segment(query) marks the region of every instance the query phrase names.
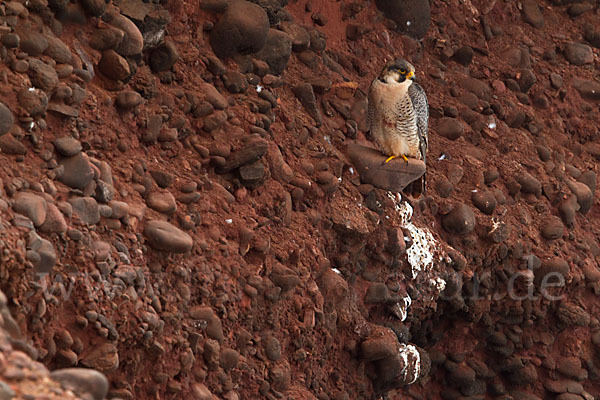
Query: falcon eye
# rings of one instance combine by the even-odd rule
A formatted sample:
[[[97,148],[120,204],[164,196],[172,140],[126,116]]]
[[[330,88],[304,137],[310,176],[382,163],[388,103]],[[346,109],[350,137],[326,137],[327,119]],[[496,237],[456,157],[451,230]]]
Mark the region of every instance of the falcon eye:
[[[405,74],[406,72],[407,71],[403,68],[400,68],[399,71],[401,74]]]

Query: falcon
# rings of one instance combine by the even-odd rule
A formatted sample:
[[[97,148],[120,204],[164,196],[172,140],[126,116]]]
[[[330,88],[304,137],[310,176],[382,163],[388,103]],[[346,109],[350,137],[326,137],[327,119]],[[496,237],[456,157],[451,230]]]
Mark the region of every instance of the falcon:
[[[427,97],[422,87],[414,81],[415,75],[415,67],[406,60],[397,59],[386,64],[379,76],[372,81],[368,96],[368,124],[371,134],[381,149],[389,157],[385,160],[385,164],[396,158],[402,157],[408,163],[408,156],[426,162],[426,155],[428,144],[428,125],[429,111]]]

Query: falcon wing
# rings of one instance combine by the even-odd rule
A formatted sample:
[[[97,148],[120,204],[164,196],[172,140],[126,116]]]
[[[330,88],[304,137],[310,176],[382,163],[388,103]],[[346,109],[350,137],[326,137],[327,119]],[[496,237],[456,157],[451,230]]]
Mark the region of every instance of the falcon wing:
[[[367,125],[370,132],[371,130],[372,124],[375,117],[375,102],[372,95],[373,89],[373,81],[371,84],[367,99],[368,103],[367,116]]]
[[[426,94],[423,88],[417,83],[413,82],[408,89],[408,93],[414,108],[417,119],[417,124],[420,147],[420,149],[423,161],[426,163],[426,153],[428,145],[428,128],[429,108]]]

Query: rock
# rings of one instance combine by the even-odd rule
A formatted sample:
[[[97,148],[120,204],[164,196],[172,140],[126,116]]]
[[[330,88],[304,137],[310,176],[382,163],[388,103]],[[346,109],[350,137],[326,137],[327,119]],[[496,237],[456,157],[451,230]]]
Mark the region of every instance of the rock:
[[[537,81],[536,75],[534,73],[531,69],[524,69],[520,71],[520,76],[518,80],[519,87],[522,93],[527,93],[529,90]]]
[[[453,59],[457,62],[464,66],[468,66],[471,62],[474,55],[474,53],[473,49],[469,46],[463,46],[456,50],[453,56]]]
[[[265,340],[265,353],[268,359],[272,361],[277,361],[281,359],[282,353],[281,355],[282,348],[281,350],[281,345],[278,339],[272,336],[271,336]]]
[[[491,101],[491,90],[489,84],[481,80],[474,78],[470,77],[466,77],[460,81],[460,86],[464,89],[476,95],[479,99],[487,101]]]
[[[32,88],[28,88],[20,91],[17,96],[20,106],[24,108],[32,117],[40,116],[44,115],[47,109],[48,105],[48,98],[46,94],[43,90]]]
[[[361,178],[361,182],[369,184],[382,189],[394,192],[400,192],[411,183],[423,176],[426,170],[425,165],[422,161],[410,158],[407,164],[401,159],[393,160],[385,165],[384,162],[387,157],[375,149],[356,144],[349,144],[347,148],[346,152]]]
[[[109,49],[102,52],[102,56],[98,65],[99,70],[107,77],[114,80],[124,80],[130,76],[131,72],[129,64],[125,58],[124,58],[115,51],[111,49]]]
[[[292,42],[289,36],[284,32],[274,29],[270,29],[267,36],[265,44],[260,51],[256,53],[255,57],[266,62],[270,68],[271,74],[276,75],[280,75],[285,70],[291,54],[292,48]]]
[[[134,108],[143,103],[143,99],[141,95],[137,92],[133,91],[123,91],[118,94],[116,100],[116,104],[120,109],[128,110]]]
[[[25,31],[19,32],[20,44],[20,49],[27,54],[32,57],[38,57],[44,53],[48,46],[48,40],[43,34],[30,30]]]
[[[63,388],[70,390],[82,397],[88,395],[95,400],[104,400],[108,393],[109,384],[105,375],[95,370],[82,368],[57,369],[50,373],[50,378],[60,383]]]
[[[152,51],[150,58],[150,65],[153,72],[167,71],[171,69],[179,59],[179,56],[176,45],[172,41],[167,40],[159,46]]]
[[[203,95],[205,100],[211,104],[215,109],[219,110],[223,110],[227,108],[228,104],[227,100],[212,84],[206,83],[202,83],[204,84],[199,85],[198,91]]]
[[[49,103],[48,107],[48,111],[50,111],[58,114],[61,116],[67,117],[76,118],[79,116],[79,112],[76,108],[66,105],[62,103],[58,103],[53,101]]]
[[[596,81],[592,80],[588,80],[576,77],[571,80],[573,86],[580,94],[582,98],[590,100],[600,100],[600,83]]]
[[[12,113],[9,108],[0,101],[0,136],[8,133],[11,129],[14,123],[14,119]]]
[[[541,11],[536,0],[524,0],[522,3],[522,7],[523,17],[524,21],[536,28],[542,28],[544,25],[544,19]]]
[[[564,280],[568,276],[570,269],[569,265],[564,259],[556,257],[542,262],[541,266],[538,271],[535,271],[535,281],[538,286],[542,283],[545,278],[546,283],[554,283],[558,281],[554,278],[557,276],[561,276]]]
[[[84,153],[80,153],[74,156],[63,158],[60,162],[64,169],[63,173],[59,178],[61,182],[70,187],[76,189],[83,189],[94,179],[94,172],[87,157]]]
[[[87,225],[93,225],[97,224],[100,220],[100,216],[98,204],[94,198],[90,197],[79,197],[75,198],[69,199],[69,203],[70,203],[73,209],[73,213],[81,220],[81,222]]]
[[[583,183],[591,189],[592,195],[595,195],[596,185],[597,187],[597,182],[596,173],[592,170],[590,170],[583,173],[582,174],[578,179],[579,182]]]
[[[269,31],[269,21],[265,10],[259,6],[248,1],[241,0],[230,4],[210,33],[210,44],[215,54],[220,58],[229,58],[239,54],[255,53],[262,49],[266,42]]]
[[[319,109],[317,103],[314,93],[312,85],[308,83],[303,83],[292,88],[292,92],[298,99],[306,111],[314,120],[317,126],[321,126],[322,122],[322,117]]]
[[[32,230],[29,235],[28,248],[37,254],[37,259],[31,263],[33,263],[36,273],[50,273],[56,262],[56,254],[52,243],[45,239],[43,239]]]
[[[170,192],[151,192],[146,199],[146,203],[148,207],[159,212],[169,215],[173,214],[176,210],[177,206],[175,198]]]
[[[390,298],[389,290],[385,283],[376,283],[371,284],[367,290],[366,294],[364,299],[365,303],[386,303]]]
[[[261,159],[266,153],[268,149],[268,141],[261,139],[257,139],[248,142],[245,146],[235,151],[228,157],[226,163],[219,168],[219,173],[224,173],[232,171],[244,165],[253,163]]]
[[[220,355],[220,365],[224,370],[228,371],[237,367],[239,360],[240,354],[236,350],[230,349],[222,349]]]
[[[497,203],[496,199],[492,191],[484,191],[478,190],[472,194],[471,198],[474,205],[483,213],[487,215],[492,215]]]
[[[54,204],[49,203],[47,206],[46,218],[44,222],[39,228],[41,232],[48,233],[63,233],[67,231],[68,227],[63,214]]]
[[[248,82],[245,76],[237,71],[230,70],[220,76],[223,81],[225,88],[231,93],[237,94],[238,93],[243,93],[247,90],[248,86]]]
[[[462,136],[464,132],[464,128],[461,122],[454,118],[443,117],[439,121],[437,132],[440,135],[450,140],[455,140]]]
[[[571,64],[580,66],[583,65],[593,63],[594,59],[594,55],[592,50],[590,46],[584,44],[578,43],[570,42],[565,45],[564,52],[565,57]]]
[[[445,230],[451,233],[458,234],[465,234],[471,232],[475,228],[476,222],[475,216],[471,208],[464,204],[460,203],[455,206],[450,212],[442,218],[442,225]]]
[[[117,53],[123,56],[131,56],[139,54],[142,52],[144,43],[142,34],[136,25],[128,18],[120,14],[113,14],[109,24],[119,29],[125,33],[123,39],[116,48]]]
[[[537,196],[541,194],[542,188],[540,181],[527,172],[525,172],[517,176],[517,182],[521,185],[521,189],[524,193],[533,194]]]
[[[11,134],[8,134],[0,137],[0,149],[3,153],[11,155],[23,155],[27,154],[27,147],[23,143],[18,140]]]
[[[58,38],[48,36],[47,38],[48,46],[45,50],[43,54],[53,59],[59,64],[70,64],[72,60],[72,54],[69,48],[63,41]]]
[[[295,52],[302,52],[309,49],[310,43],[310,36],[306,29],[305,29],[299,25],[292,22],[285,21],[280,24],[280,29],[287,34],[290,38],[292,42],[292,50]]]
[[[364,341],[360,344],[360,358],[369,361],[374,361],[396,356],[398,352],[398,342],[393,331],[389,328],[377,327],[377,334],[372,334]]]
[[[80,363],[85,366],[99,371],[104,373],[108,373],[116,370],[119,365],[119,356],[117,347],[111,343],[106,343],[90,347],[90,351],[82,356],[80,360]]]
[[[29,67],[28,71],[27,71],[33,85],[47,92],[51,92],[58,85],[59,81],[57,74],[53,67],[37,59],[31,58],[29,61]]]
[[[544,239],[549,240],[553,240],[558,239],[562,237],[564,232],[564,226],[560,218],[554,216],[550,216],[543,220],[541,224],[541,234]]]
[[[193,245],[193,240],[189,235],[166,221],[154,220],[146,222],[144,229],[144,234],[147,238],[150,245],[157,250],[176,253],[184,253],[190,251]]]
[[[589,326],[591,318],[588,312],[587,312],[581,307],[575,304],[564,301],[562,301],[556,311],[556,314],[559,320],[564,326],[569,327],[577,326],[581,327],[585,327]],[[565,375],[579,379],[578,375],[581,368],[573,368],[571,364],[569,367],[559,368],[559,371]]]
[[[428,1],[414,0],[376,0],[375,3],[378,9],[383,12],[386,17],[394,21],[398,27],[398,31],[415,39],[422,39],[426,34],[430,25],[431,15],[430,6]]]
[[[109,49],[113,49],[117,48],[123,39],[125,35],[123,31],[109,25],[107,25],[101,29],[96,29],[89,40],[91,47],[97,50],[101,51]]]
[[[583,214],[587,214],[590,210],[593,204],[594,200],[594,195],[591,189],[585,184],[581,182],[569,181],[567,183],[571,191],[576,197],[580,208],[579,211]]]
[[[222,324],[218,316],[214,312],[211,307],[203,306],[195,306],[189,309],[189,316],[193,319],[201,321],[205,321],[206,325],[205,331],[208,336],[209,337],[218,341],[219,342],[223,341],[224,337],[222,328]]]
[[[81,0],[81,3],[84,9],[90,16],[95,17],[99,17],[103,15],[107,7],[107,4],[105,0]]]
[[[42,197],[29,192],[19,192],[14,196],[13,208],[15,212],[25,215],[33,222],[34,226],[38,227],[43,224],[46,219],[47,207],[46,200]]]
[[[66,157],[70,157],[74,156],[78,154],[82,151],[82,145],[78,140],[71,137],[62,137],[54,140],[53,144],[55,148],[61,155]]]

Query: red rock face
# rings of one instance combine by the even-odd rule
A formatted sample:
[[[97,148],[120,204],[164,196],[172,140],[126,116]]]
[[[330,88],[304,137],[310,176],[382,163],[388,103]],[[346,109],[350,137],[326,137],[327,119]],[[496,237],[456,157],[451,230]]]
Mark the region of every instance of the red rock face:
[[[104,0],[4,2],[0,15],[0,221],[1,315],[0,375],[10,388],[0,385],[0,392],[64,398],[66,389],[91,398],[253,399],[264,398],[322,399],[437,398],[591,399],[600,396],[600,325],[598,321],[600,213],[595,195],[599,140],[597,60],[600,34],[597,11],[590,3],[482,1],[250,1],[149,2],[125,0],[107,5]],[[398,58],[410,60],[431,104],[428,162],[394,160],[387,165],[366,131],[367,89],[387,61]],[[421,195],[411,190],[425,173],[428,190]],[[51,383],[32,359],[55,371]]]

